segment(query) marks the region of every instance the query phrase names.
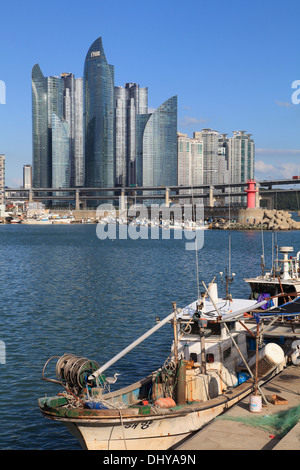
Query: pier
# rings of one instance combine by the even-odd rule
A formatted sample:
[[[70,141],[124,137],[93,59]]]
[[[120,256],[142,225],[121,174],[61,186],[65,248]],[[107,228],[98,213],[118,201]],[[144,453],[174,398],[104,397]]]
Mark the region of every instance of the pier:
[[[174,449],[180,451],[205,450],[300,450],[300,421],[298,421],[300,414],[300,368],[296,366],[290,366],[274,377],[261,388],[267,400],[267,406],[263,404],[261,412],[251,412],[249,405],[249,395],[232,408],[214,420],[201,430],[197,432]],[[269,397],[279,396],[284,404],[279,404],[280,400]]]

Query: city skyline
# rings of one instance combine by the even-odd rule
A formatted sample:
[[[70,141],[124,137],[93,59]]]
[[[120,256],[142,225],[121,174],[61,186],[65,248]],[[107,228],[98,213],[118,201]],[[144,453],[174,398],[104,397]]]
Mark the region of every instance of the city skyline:
[[[135,1],[128,7],[117,2],[101,6],[94,2],[87,9],[75,1],[71,12],[55,15],[55,8],[33,1],[26,4],[20,3],[16,12],[8,5],[3,6],[3,34],[6,40],[2,52],[2,68],[0,78],[6,84],[6,101],[0,107],[0,152],[6,155],[6,181],[9,186],[21,186],[23,165],[32,163],[31,120],[31,94],[30,77],[33,64],[39,62],[45,77],[71,71],[77,77],[83,77],[82,65],[89,45],[99,36],[105,37],[105,51],[110,63],[118,65],[115,78],[116,87],[132,81],[149,88],[149,109],[157,109],[168,96],[178,95],[178,131],[190,135],[204,128],[219,129],[228,134],[238,129],[244,129],[253,134],[256,144],[256,176],[264,179],[281,176],[286,177],[296,174],[300,159],[299,126],[300,106],[292,103],[292,82],[300,78],[296,46],[300,35],[297,25],[300,9],[296,1],[277,2],[261,5],[258,1],[241,3],[233,0],[228,6],[217,0],[213,5],[192,1],[186,6],[186,22],[182,20],[181,10],[172,2],[154,2],[146,7],[139,5],[139,13],[133,14]],[[45,16],[59,30],[64,31],[64,36],[49,34],[37,19]],[[137,22],[137,14],[142,18],[144,13],[145,22]],[[82,27],[81,34],[76,36],[76,27]],[[143,33],[148,24],[149,35]],[[31,28],[36,20],[36,29]]]

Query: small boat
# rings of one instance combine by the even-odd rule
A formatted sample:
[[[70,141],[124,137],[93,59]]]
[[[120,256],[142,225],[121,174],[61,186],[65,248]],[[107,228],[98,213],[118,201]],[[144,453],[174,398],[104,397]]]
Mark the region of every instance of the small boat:
[[[22,224],[42,225],[47,225],[52,224],[52,220],[47,217],[43,217],[45,218],[38,218],[40,219],[33,218],[29,218],[22,220]]]
[[[287,286],[294,285],[296,289],[285,303],[283,293],[275,291],[262,298],[251,294],[249,299],[219,298],[217,286],[213,279],[208,288],[202,281],[205,291],[201,297],[181,310],[174,302],[172,312],[147,332],[101,367],[94,361],[69,354],[56,358],[55,379],[46,377],[46,369],[52,358],[47,361],[42,372],[42,379],[59,384],[65,390],[53,397],[39,398],[39,409],[45,417],[63,423],[78,440],[84,449],[99,450],[164,450],[173,448],[190,435],[248,395],[262,393],[260,386],[288,365],[294,356],[293,364],[300,362],[297,352],[300,348],[299,297],[298,282],[290,282]],[[170,354],[163,366],[153,372],[147,377],[133,384],[112,392],[110,387],[117,379],[116,373],[113,380],[104,374],[114,363],[168,322],[172,323],[174,338]],[[293,276],[299,273],[299,256],[297,254],[292,267]],[[283,261],[283,273],[287,278],[287,262]],[[250,285],[257,285],[258,281],[247,279]],[[280,285],[279,278],[273,285]],[[270,315],[273,322],[268,325]]]

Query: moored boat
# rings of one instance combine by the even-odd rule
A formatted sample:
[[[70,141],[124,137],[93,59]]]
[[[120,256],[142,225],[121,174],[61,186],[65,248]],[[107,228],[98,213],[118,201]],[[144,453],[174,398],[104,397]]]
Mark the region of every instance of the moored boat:
[[[60,384],[65,391],[53,397],[39,398],[39,407],[45,417],[65,424],[71,433],[75,435],[84,449],[103,450],[123,449],[132,450],[166,450],[174,446],[246,396],[252,393],[262,393],[260,385],[289,365],[300,343],[300,329],[297,290],[290,301],[281,303],[282,293],[247,299],[218,298],[217,284],[212,281],[207,288],[203,281],[205,292],[201,297],[181,310],[173,303],[173,311],[163,320],[101,367],[95,362],[68,354],[58,358],[55,370],[57,379],[45,378],[45,372],[50,360],[45,363],[42,379]],[[110,386],[111,381],[104,373],[124,355],[171,320],[175,335],[170,354],[163,366],[136,383],[112,392]],[[268,315],[277,318],[279,323],[268,331]],[[289,303],[295,305],[285,320],[282,309],[287,308]],[[299,259],[297,255],[294,265],[299,273]],[[271,310],[277,302],[281,310]]]

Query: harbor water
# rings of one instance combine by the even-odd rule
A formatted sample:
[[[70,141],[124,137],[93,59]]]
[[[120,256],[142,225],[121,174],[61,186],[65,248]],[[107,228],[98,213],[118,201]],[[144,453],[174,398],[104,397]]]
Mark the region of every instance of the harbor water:
[[[225,294],[225,285],[221,283],[219,272],[228,269],[229,237],[231,232],[231,269],[236,275],[230,288],[233,296],[248,297],[249,289],[242,278],[260,273],[261,254],[264,249],[267,270],[271,268],[273,236],[271,232],[249,231],[204,231],[204,246],[198,252],[186,250],[186,238],[174,239],[171,231],[171,239],[112,239],[100,240],[96,234],[96,225],[16,225],[0,225],[0,296],[1,300],[0,335],[2,356],[0,360],[0,450],[75,450],[81,447],[63,425],[47,420],[40,414],[37,401],[39,397],[54,395],[63,388],[41,380],[43,366],[50,357],[69,353],[95,360],[100,366],[118,353],[154,325],[158,316],[162,319],[172,311],[172,302],[176,302],[178,307],[183,307],[196,299],[198,291],[196,261],[198,257],[200,291],[204,291],[201,281],[208,285],[216,275],[220,297]],[[172,327],[168,324],[111,367],[105,374],[119,373],[117,387],[126,385],[143,377],[163,364],[169,353],[172,339]],[[299,232],[291,231],[277,233],[278,246],[293,246],[295,251],[299,250]]]

